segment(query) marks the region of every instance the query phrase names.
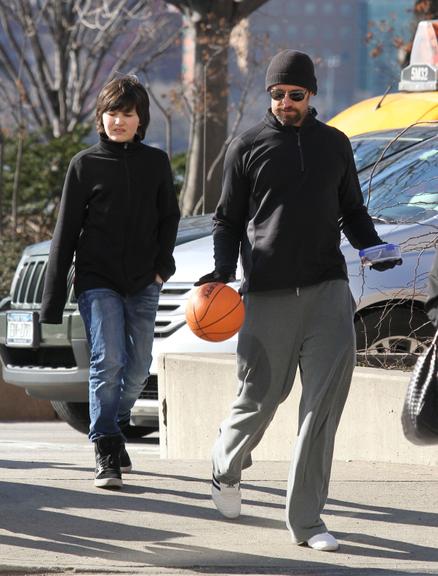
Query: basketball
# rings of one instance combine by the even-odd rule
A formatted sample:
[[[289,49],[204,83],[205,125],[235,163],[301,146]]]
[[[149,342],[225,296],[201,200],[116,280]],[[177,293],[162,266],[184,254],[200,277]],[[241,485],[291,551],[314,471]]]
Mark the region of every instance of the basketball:
[[[238,292],[226,284],[215,282],[204,284],[195,288],[192,292],[187,303],[186,310],[186,320],[189,327],[195,335],[205,340],[213,342],[223,341],[230,338],[237,333],[243,322],[245,313],[243,302]]]

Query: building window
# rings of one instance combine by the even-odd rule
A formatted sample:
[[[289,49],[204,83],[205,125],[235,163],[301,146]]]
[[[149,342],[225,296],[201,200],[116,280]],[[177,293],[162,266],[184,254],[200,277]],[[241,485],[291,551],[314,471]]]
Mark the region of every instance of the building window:
[[[342,4],[340,8],[340,11],[342,15],[348,15],[350,14],[352,9],[350,4],[346,3],[344,4]]]
[[[304,32],[305,36],[310,38],[316,36],[317,32],[316,26],[312,24],[313,25],[309,24],[304,27]]]
[[[273,35],[281,33],[280,32],[280,26],[278,25],[279,24],[273,23],[269,25],[269,32],[273,34]]]

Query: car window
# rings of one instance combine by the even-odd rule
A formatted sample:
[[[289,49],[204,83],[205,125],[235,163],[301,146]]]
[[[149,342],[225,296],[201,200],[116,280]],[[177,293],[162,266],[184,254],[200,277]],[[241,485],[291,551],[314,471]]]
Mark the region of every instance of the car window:
[[[373,216],[383,221],[402,223],[412,223],[426,220],[438,214],[438,138],[434,138],[406,151],[392,160],[388,160],[372,180],[371,191],[367,181],[363,183],[362,188],[369,212]]]
[[[402,129],[365,134],[350,138],[353,151],[356,167],[359,172],[374,164],[380,157],[386,147],[390,144],[383,158],[387,158],[392,155],[430,138],[436,134],[436,129],[429,126],[414,127],[403,134],[400,138],[395,139]]]
[[[178,229],[177,235],[176,244],[181,244],[200,238],[210,235],[213,229],[213,214],[209,213],[204,215],[198,215],[181,218]]]

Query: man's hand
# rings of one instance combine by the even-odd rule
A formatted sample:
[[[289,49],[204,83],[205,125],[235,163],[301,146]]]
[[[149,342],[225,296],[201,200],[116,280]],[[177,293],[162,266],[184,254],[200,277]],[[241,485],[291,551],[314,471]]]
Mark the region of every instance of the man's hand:
[[[226,284],[235,280],[235,277],[234,273],[230,273],[222,271],[214,270],[214,271],[203,276],[196,282],[195,281],[194,286],[200,286],[200,285],[212,282],[218,282]]]
[[[389,260],[381,262],[377,262],[371,265],[370,268],[381,272],[386,270],[391,269],[398,265],[401,265],[403,261],[402,259],[396,259],[394,260]]]

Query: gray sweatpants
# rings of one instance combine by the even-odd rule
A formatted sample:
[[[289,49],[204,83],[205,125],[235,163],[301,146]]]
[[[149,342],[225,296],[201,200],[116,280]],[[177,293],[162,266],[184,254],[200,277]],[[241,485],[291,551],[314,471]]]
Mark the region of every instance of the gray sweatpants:
[[[233,403],[230,416],[221,424],[219,435],[213,450],[213,470],[219,481],[234,483],[240,480],[242,469],[251,465],[251,452],[260,441],[278,406],[290,393],[298,365],[301,373],[302,392],[299,410],[299,430],[289,475],[287,497],[287,525],[295,542],[307,541],[312,536],[326,531],[321,515],[327,496],[336,431],[348,393],[355,361],[354,303],[347,281],[333,280],[291,292],[279,292],[249,293],[244,296],[246,313],[245,322],[239,334],[237,353],[239,386],[237,399]]]

